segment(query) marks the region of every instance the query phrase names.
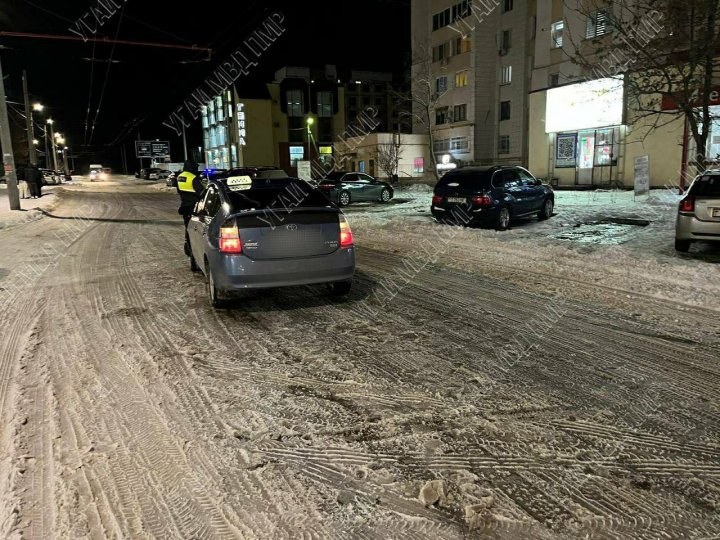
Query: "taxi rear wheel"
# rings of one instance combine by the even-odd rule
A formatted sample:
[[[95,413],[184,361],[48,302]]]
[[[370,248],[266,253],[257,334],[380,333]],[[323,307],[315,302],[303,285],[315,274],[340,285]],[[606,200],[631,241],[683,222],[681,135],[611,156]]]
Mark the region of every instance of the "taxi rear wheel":
[[[212,272],[206,260],[205,266],[206,270],[208,295],[211,304],[213,308],[218,309],[225,307],[226,303],[225,296],[216,286]]]

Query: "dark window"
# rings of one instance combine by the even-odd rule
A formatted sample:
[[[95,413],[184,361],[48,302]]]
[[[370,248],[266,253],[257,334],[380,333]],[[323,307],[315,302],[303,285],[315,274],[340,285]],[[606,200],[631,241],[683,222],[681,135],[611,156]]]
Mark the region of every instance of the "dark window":
[[[696,181],[691,190],[693,195],[699,196],[720,197],[720,175],[706,175]]]
[[[448,109],[447,107],[443,107],[436,110],[436,125],[440,125],[448,123]]]
[[[454,122],[467,121],[467,104],[463,104],[454,106],[453,117]]]
[[[508,169],[501,172],[502,184],[505,189],[516,189],[522,186],[522,183],[517,171],[512,169]]]
[[[293,117],[299,117],[303,116],[304,112],[304,105],[303,92],[300,90],[287,90],[287,112],[288,116]]]
[[[465,189],[482,189],[490,187],[492,176],[492,170],[474,170],[466,169],[464,170],[452,171],[443,176],[438,183],[438,187],[445,187]],[[450,184],[458,184],[457,186]]]
[[[211,188],[208,192],[207,196],[205,200],[204,207],[207,215],[213,217],[217,214],[220,208],[221,202],[218,192],[215,188]]]
[[[503,0],[503,13],[508,12],[513,10],[513,0]]]
[[[511,45],[511,30],[505,30],[502,32],[501,45],[501,49],[506,52],[510,49]]]
[[[511,117],[511,101],[502,101],[500,104],[500,119],[501,121],[505,120],[509,120]]]
[[[516,171],[521,181],[523,186],[527,187],[531,187],[536,185],[536,179],[532,175],[525,171],[521,169],[517,169]]]
[[[499,137],[498,154],[510,154],[510,137],[507,135],[503,135]]]
[[[317,105],[318,107],[317,111],[319,117],[323,118],[332,117],[334,110],[334,104],[333,93],[328,91],[322,91],[317,93]]]
[[[267,180],[262,180],[257,188],[254,181],[251,190],[237,191],[230,191],[228,195],[232,206],[235,211],[255,209],[260,210],[275,208],[279,210],[285,209],[291,204],[297,207],[323,207],[332,205],[327,198],[318,190],[311,187],[305,182],[286,179],[267,184]]]

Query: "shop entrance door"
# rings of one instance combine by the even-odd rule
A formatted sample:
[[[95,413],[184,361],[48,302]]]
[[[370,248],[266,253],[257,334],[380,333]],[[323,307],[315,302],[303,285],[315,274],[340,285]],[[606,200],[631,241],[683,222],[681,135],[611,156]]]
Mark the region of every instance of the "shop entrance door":
[[[578,166],[577,183],[580,185],[591,185],[593,182],[593,175],[595,144],[595,131],[584,131],[579,133],[579,138],[578,143],[579,147],[578,158]]]

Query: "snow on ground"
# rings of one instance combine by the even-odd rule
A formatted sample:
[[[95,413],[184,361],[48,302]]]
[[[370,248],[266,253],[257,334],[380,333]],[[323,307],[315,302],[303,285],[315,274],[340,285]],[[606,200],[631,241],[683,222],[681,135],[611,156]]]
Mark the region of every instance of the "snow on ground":
[[[506,233],[435,225],[428,216],[428,194],[402,190],[392,205],[353,205],[347,209],[357,239],[358,269],[352,293],[346,299],[330,299],[319,286],[243,293],[231,309],[216,311],[208,305],[205,280],[191,271],[183,251],[176,196],[130,182],[125,185],[98,183],[68,189],[53,217],[0,233],[0,316],[7,322],[0,344],[0,536],[10,538],[418,538],[715,538],[720,530],[718,376],[718,318],[710,312],[607,286],[635,286],[654,279],[661,295],[680,264],[685,264],[691,291],[710,291],[720,280],[698,272],[716,268],[699,251],[683,257],[643,244],[649,225],[619,243],[587,243],[555,237],[575,218],[598,220],[618,201],[583,200],[558,206],[558,215],[546,223],[522,222]],[[379,302],[388,279],[416,253],[429,261],[391,301]],[[671,211],[657,219],[658,233],[672,240]],[[605,308],[625,296],[633,311]],[[516,356],[499,355],[514,338]],[[642,212],[622,199],[630,216]],[[650,311],[660,320],[646,324]]]
[[[0,229],[9,227],[23,223],[34,221],[43,217],[43,212],[50,211],[57,206],[57,199],[63,188],[52,186],[47,186],[43,187],[43,196],[39,199],[21,199],[21,211],[11,211],[7,194],[7,188],[6,184],[0,184]]]
[[[614,296],[599,291],[597,301],[623,305],[622,292],[642,293],[656,298],[717,310],[720,291],[720,244],[700,243],[694,244],[689,254],[680,254],[674,251],[674,226],[679,195],[666,190],[653,190],[649,196],[638,198],[630,191],[556,191],[555,216],[544,222],[532,219],[515,222],[509,231],[501,232],[478,228],[455,228],[435,223],[430,214],[431,192],[424,186],[417,188],[403,188],[396,191],[395,198],[389,205],[361,204],[353,205],[346,210],[359,242],[368,241],[386,248],[401,249],[411,243],[432,242],[442,263],[468,270],[489,267],[522,286],[532,277],[541,279],[547,289],[574,295],[573,283],[591,283],[615,289],[619,294]],[[419,250],[421,258],[426,250]]]

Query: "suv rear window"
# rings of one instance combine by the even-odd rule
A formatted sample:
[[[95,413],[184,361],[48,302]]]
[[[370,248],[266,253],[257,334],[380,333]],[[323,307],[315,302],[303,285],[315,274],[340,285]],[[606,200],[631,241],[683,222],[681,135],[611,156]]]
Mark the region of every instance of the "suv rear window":
[[[451,172],[442,177],[437,186],[438,188],[453,187],[458,187],[462,189],[479,189],[489,188],[491,182],[493,171],[489,170],[487,171],[465,171]],[[453,184],[458,184],[457,186]]]
[[[695,183],[692,189],[693,194],[697,196],[720,197],[720,175],[707,175],[698,179]]]
[[[278,210],[307,207],[333,207],[333,203],[321,192],[305,182],[296,180],[274,182],[268,185],[268,180],[253,181],[253,188],[240,191],[228,191],[230,201],[233,207],[234,211],[276,209]]]

